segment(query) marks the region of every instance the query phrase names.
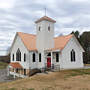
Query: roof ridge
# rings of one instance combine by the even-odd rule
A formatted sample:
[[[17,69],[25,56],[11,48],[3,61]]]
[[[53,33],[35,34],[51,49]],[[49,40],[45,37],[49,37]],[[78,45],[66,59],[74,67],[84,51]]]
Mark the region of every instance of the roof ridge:
[[[40,21],[46,20],[54,23],[57,22],[53,19],[47,16],[44,16],[35,21],[35,23],[42,22]]]
[[[36,35],[22,32],[17,32],[17,33],[20,37],[24,44],[27,49],[33,51],[33,50],[37,50],[36,43]],[[73,34],[68,34],[70,35],[66,35],[55,37],[54,38],[54,43],[55,41],[54,45],[55,43],[54,49],[56,49],[60,48],[62,50],[70,39],[72,38]],[[29,43],[27,42],[32,41]]]
[[[19,33],[26,34],[34,36],[35,36],[37,35],[33,34],[22,32],[16,32]]]

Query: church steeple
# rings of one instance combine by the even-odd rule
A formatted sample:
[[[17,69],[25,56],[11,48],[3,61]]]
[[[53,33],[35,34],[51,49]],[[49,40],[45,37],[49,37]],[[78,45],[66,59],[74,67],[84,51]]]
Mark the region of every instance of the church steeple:
[[[54,39],[53,41],[54,35],[54,24],[56,21],[51,18],[50,18],[46,16],[45,16],[41,18],[36,21],[35,20],[36,25],[36,29],[37,33],[36,41],[37,49],[42,50],[44,50],[49,49],[54,47]]]

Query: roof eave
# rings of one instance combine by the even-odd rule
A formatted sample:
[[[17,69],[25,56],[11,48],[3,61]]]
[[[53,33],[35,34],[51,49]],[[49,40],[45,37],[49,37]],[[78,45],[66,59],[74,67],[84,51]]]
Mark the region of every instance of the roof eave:
[[[55,23],[57,22],[53,20],[54,21],[48,20],[42,19],[44,20],[39,20],[34,22],[37,23],[38,23],[42,21],[47,21]]]
[[[54,49],[56,50],[46,50],[44,51],[51,52],[60,52],[62,50],[58,49]]]

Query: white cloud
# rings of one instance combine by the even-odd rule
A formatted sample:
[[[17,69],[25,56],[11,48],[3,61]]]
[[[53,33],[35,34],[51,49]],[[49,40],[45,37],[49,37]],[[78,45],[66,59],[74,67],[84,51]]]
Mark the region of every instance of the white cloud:
[[[49,17],[53,17],[53,19],[56,19],[57,23],[55,25],[55,36],[59,35],[59,33],[67,34],[71,33],[72,30],[78,30],[82,33],[84,31],[89,31],[90,29],[90,11],[90,0],[43,0],[45,1],[41,0],[0,0],[0,50],[5,50],[9,47],[10,47],[13,40],[16,32],[22,32],[31,33],[35,33],[35,26],[34,21],[35,21],[42,16],[44,16],[44,9],[46,6],[47,10],[47,14]]]
[[[58,36],[60,34],[64,34],[65,35],[69,34],[73,31],[77,31],[77,29],[80,33],[81,34],[85,31],[90,31],[90,27],[78,28],[80,27],[77,28],[74,27],[70,28],[59,28],[61,29],[56,28],[55,32],[55,36]]]
[[[71,0],[69,1],[78,2],[89,2],[90,0]]]
[[[71,17],[60,17],[62,18],[58,18],[57,21],[58,23],[63,24],[71,23],[75,20]]]
[[[16,0],[0,0],[0,8],[6,9],[11,8],[13,8],[15,1]]]

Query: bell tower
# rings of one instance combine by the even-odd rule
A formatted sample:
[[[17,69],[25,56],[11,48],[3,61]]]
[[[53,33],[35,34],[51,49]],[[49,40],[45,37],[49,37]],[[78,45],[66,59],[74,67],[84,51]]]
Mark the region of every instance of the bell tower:
[[[39,19],[40,20],[35,21],[36,25],[36,33],[37,31],[36,35],[37,33],[36,40],[36,46],[38,50],[45,50],[49,49],[54,48],[54,24],[56,21],[46,16],[43,17]]]

